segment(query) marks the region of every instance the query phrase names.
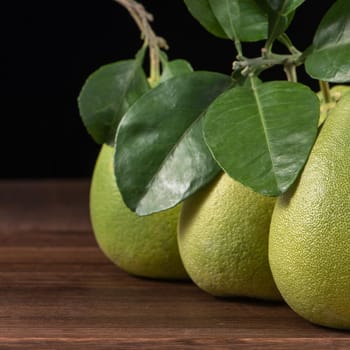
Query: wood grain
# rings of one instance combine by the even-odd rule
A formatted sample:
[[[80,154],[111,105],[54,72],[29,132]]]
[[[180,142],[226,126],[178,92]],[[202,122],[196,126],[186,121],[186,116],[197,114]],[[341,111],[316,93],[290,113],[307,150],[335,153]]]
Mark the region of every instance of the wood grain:
[[[277,349],[350,349],[350,333],[322,328],[310,324],[299,317],[282,303],[270,303],[244,299],[224,300],[212,297],[188,282],[157,281],[132,277],[111,264],[99,251],[91,231],[88,212],[88,180],[60,180],[20,181],[0,181],[0,349],[107,349],[254,349],[258,350]]]

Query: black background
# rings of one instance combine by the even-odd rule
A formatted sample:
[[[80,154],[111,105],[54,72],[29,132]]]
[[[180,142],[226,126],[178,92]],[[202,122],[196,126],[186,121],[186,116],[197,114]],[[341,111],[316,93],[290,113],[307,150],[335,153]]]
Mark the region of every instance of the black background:
[[[79,91],[87,76],[100,66],[115,61],[132,57],[141,45],[139,33],[126,11],[112,0],[85,0],[23,1],[3,1],[0,12],[1,45],[0,54],[1,86],[1,107],[0,178],[84,177],[90,176],[99,147],[91,140],[80,121],[76,101]],[[154,27],[157,33],[166,38],[170,46],[168,54],[171,58],[184,58],[190,61],[196,70],[213,70],[229,74],[234,54],[231,42],[216,38],[207,33],[188,13],[182,0],[144,0],[143,4],[155,17]],[[307,0],[296,15],[288,34],[301,51],[311,43],[313,34],[323,14],[334,1],[328,0],[319,1]],[[261,44],[245,46],[245,56],[254,56],[258,55]],[[264,76],[265,79],[285,79],[279,68],[275,69]],[[317,91],[317,84],[300,71],[299,79]]]

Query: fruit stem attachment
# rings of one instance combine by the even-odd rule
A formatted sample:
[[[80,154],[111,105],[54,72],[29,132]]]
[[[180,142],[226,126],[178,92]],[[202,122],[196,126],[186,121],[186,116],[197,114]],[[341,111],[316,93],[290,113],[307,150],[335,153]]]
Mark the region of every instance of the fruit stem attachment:
[[[322,95],[325,103],[330,103],[332,100],[331,96],[330,87],[328,82],[319,80],[319,84]]]
[[[286,75],[288,81],[293,82],[297,82],[298,80],[297,78],[296,65],[292,62],[287,61],[284,65],[284,71]]]
[[[113,0],[124,7],[129,13],[142,33],[142,38],[145,42],[149,49],[150,63],[150,72],[149,83],[153,88],[159,82],[160,76],[160,49],[168,49],[168,45],[165,39],[157,35],[152,28],[151,23],[154,18],[152,14],[147,11],[143,5],[134,0]]]

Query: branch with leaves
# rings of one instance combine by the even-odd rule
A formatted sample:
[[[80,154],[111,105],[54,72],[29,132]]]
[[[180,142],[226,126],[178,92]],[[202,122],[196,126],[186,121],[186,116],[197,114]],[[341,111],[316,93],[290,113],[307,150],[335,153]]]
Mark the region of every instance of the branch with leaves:
[[[301,53],[286,34],[296,12],[306,0],[234,0],[230,1],[212,0],[183,0],[191,13],[211,34],[230,41],[236,49],[237,57],[232,57],[233,67],[230,75],[213,72],[193,72],[189,63],[183,60],[168,61],[163,51],[167,46],[164,39],[156,35],[151,26],[154,17],[140,4],[133,0],[113,0],[128,10],[141,32],[144,45],[134,59],[116,62],[101,68],[88,79],[79,98],[79,106],[83,121],[91,135],[100,143],[109,143],[115,147],[115,174],[119,188],[128,207],[140,215],[146,215],[172,207],[183,201],[211,181],[222,170],[246,186],[260,193],[271,196],[278,196],[285,192],[294,184],[306,161],[317,136],[320,112],[320,99],[309,87],[297,81],[297,67],[304,65],[310,77],[319,80],[324,102],[332,105],[329,83],[350,82],[350,48],[347,32],[350,21],[350,2],[346,0],[337,0],[324,16],[309,47]],[[260,73],[274,66],[281,66],[287,77],[286,81],[275,81],[263,82],[260,78]],[[251,58],[244,55],[245,43],[261,42],[261,56]],[[149,81],[143,69],[143,53],[149,47],[151,64]],[[274,45],[277,40],[289,50],[287,54],[274,53]]]

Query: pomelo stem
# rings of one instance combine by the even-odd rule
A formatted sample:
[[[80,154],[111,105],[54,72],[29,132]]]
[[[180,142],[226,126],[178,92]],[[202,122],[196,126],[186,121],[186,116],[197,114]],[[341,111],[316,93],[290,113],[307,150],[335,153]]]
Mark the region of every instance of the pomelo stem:
[[[156,35],[152,28],[150,24],[153,20],[153,16],[151,13],[147,12],[143,5],[134,0],[113,0],[125,8],[126,8],[131,16],[134,20],[141,32],[144,40],[149,49],[150,61],[150,73],[149,82],[152,87],[156,85],[160,78],[160,49],[168,49],[167,43],[165,39],[161,37]]]
[[[296,82],[298,81],[297,77],[296,66],[294,63],[287,62],[284,66],[284,71],[287,77],[288,81],[292,82]]]
[[[325,103],[330,103],[332,101],[331,96],[330,87],[328,82],[319,80],[319,83],[320,89],[322,93],[323,98]]]
[[[286,33],[283,33],[276,39],[280,42],[286,47],[287,47],[291,54],[296,55],[300,55],[301,53],[294,45]]]

